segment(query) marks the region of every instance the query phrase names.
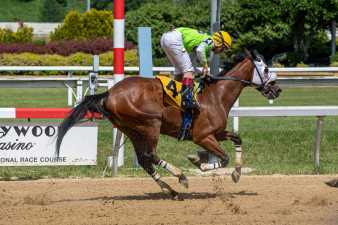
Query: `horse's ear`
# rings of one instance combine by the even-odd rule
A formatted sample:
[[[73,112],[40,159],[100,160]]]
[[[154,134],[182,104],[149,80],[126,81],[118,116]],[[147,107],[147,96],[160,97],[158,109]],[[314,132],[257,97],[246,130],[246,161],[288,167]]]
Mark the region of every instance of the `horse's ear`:
[[[253,59],[253,56],[250,51],[246,48],[244,48],[244,51],[247,56],[248,57],[252,59]]]
[[[261,61],[265,62],[265,60],[264,56],[259,53],[255,48],[252,53],[255,61]]]
[[[254,60],[259,61],[261,60],[261,58],[257,50],[255,48],[252,52],[252,53]]]

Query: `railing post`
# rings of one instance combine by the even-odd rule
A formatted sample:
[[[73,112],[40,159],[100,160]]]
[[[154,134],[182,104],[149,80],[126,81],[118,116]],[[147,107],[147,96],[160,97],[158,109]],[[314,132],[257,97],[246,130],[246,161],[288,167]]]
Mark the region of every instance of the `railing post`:
[[[89,89],[90,95],[94,95],[95,93],[96,86],[98,74],[99,68],[99,57],[98,55],[94,55],[93,58],[93,71],[89,73]]]
[[[317,174],[319,174],[320,164],[320,150],[321,138],[321,134],[323,123],[324,116],[317,116],[317,124],[316,129],[315,142],[314,159],[315,169]]]
[[[123,142],[122,144],[123,138],[123,133],[116,129],[113,129],[113,143],[112,160],[112,176],[116,176],[117,174],[118,169],[119,165],[119,161],[122,159],[120,158],[125,156],[123,154],[122,156],[120,149],[122,148]]]
[[[77,80],[77,92],[76,105],[80,103],[82,99],[83,91],[83,81],[81,80]]]
[[[67,89],[67,94],[68,98],[67,103],[68,106],[72,106],[73,104],[73,92],[72,87],[69,86]],[[67,77],[70,78],[72,77],[72,72],[68,72],[68,73]]]
[[[210,15],[211,19],[210,17],[211,22],[210,27],[210,31],[211,35],[212,33],[220,30],[220,17],[221,5],[221,1],[219,0],[211,0],[210,3],[211,5],[210,10],[211,8]],[[211,52],[211,58],[210,69],[210,73],[214,75],[218,74],[219,70],[220,61],[218,55]]]
[[[149,27],[138,27],[138,45],[139,55],[140,75],[144,77],[153,77],[153,72],[152,67],[153,69],[152,53],[151,32],[151,28]]]

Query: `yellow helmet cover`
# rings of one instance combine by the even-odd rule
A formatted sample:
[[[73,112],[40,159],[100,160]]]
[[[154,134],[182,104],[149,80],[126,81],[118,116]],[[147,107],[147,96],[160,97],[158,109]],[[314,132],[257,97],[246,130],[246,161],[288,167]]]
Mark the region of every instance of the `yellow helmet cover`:
[[[214,32],[212,36],[212,39],[216,47],[229,48],[231,48],[232,43],[232,39],[228,32],[222,31],[217,31],[219,32]]]

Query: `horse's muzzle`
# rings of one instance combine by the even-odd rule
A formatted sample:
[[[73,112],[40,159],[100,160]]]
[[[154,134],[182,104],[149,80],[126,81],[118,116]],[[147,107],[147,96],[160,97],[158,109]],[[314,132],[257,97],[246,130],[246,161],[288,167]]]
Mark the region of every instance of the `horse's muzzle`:
[[[279,96],[282,91],[282,90],[275,82],[271,82],[262,87],[257,89],[262,93],[262,95],[269,99],[275,99]]]

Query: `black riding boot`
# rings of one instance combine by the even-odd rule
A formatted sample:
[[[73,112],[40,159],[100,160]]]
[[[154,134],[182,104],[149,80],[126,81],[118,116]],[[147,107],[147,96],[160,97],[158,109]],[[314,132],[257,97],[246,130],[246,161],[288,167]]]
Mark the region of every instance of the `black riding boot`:
[[[183,84],[182,87],[182,107],[184,110],[191,109],[191,110],[198,109],[199,107],[198,103],[195,101],[194,96],[193,90],[193,86],[190,86],[190,87]]]
[[[198,103],[194,100],[193,91],[193,87],[183,84],[182,89],[182,107],[184,110],[181,128],[180,133],[178,137],[179,140],[184,140],[184,139],[189,133],[189,131],[191,127],[193,116],[193,110],[199,108]]]

